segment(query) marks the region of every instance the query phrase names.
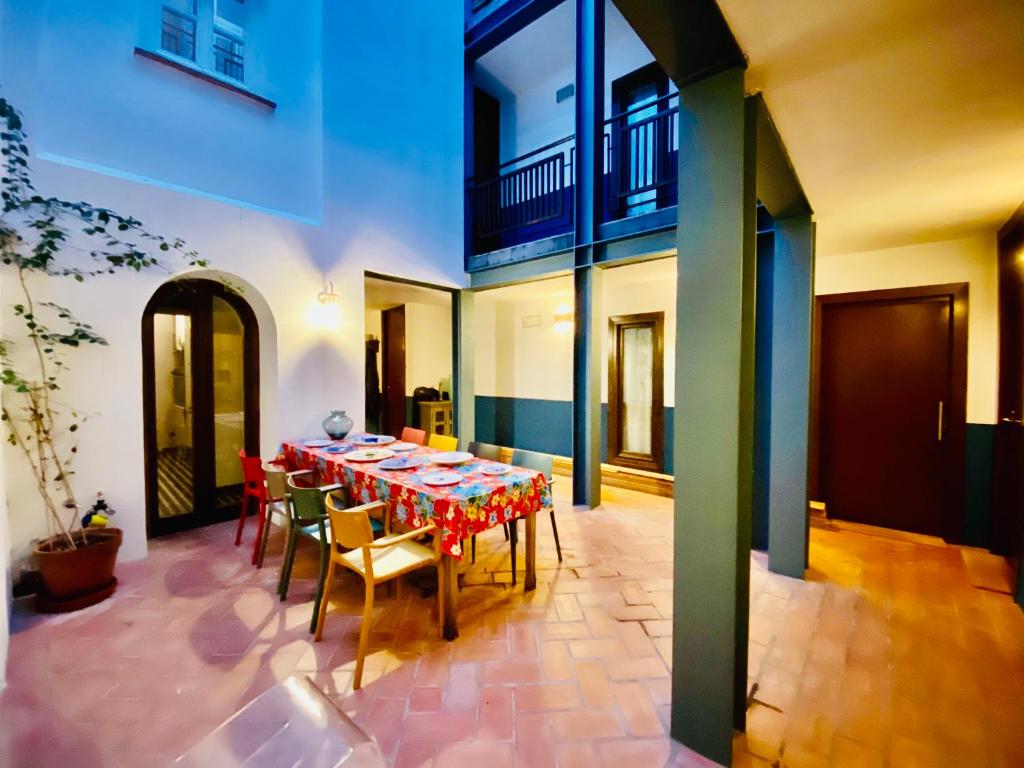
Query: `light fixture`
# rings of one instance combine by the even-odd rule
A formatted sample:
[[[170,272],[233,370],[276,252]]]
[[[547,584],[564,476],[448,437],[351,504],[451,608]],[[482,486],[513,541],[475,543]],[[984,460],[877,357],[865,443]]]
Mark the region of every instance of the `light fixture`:
[[[573,319],[572,308],[565,304],[556,307],[554,315],[554,328],[557,332],[562,333],[570,332],[573,327]]]
[[[340,304],[340,297],[334,291],[333,281],[325,281],[324,288],[318,295],[318,303],[322,305],[333,304]]]
[[[317,302],[309,308],[308,321],[313,327],[323,331],[334,331],[340,328],[342,316],[340,296],[334,290],[333,282],[325,281],[323,288],[317,295]]]
[[[187,316],[183,315],[174,315],[174,342],[175,350],[179,352],[184,350],[186,342],[187,330]]]

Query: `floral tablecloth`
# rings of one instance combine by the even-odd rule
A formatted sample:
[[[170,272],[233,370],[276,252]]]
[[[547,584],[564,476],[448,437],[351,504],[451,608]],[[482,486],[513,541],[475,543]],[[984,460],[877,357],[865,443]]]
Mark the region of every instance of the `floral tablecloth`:
[[[481,469],[496,462],[477,459],[452,467],[427,463],[415,469],[387,471],[375,464],[346,461],[344,453],[331,453],[339,447],[350,445],[347,441],[337,441],[328,446],[310,446],[301,441],[283,443],[281,450],[290,469],[318,469],[323,482],[336,482],[348,485],[354,502],[365,503],[383,501],[389,504],[393,519],[413,528],[433,523],[441,532],[442,551],[457,559],[462,559],[462,542],[487,529],[551,506],[551,490],[542,473],[517,467],[500,476],[482,475]],[[438,470],[454,471],[465,477],[458,486],[428,486],[422,481],[425,473]],[[435,450],[423,447],[399,455],[429,457]]]

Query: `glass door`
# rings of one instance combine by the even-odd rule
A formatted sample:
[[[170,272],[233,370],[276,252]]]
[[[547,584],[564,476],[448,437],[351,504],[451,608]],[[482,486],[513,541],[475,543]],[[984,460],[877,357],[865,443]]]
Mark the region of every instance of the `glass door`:
[[[663,312],[611,317],[609,321],[608,463],[656,472],[663,472],[664,436],[663,411]]]
[[[258,342],[255,318],[244,300],[214,281],[193,280],[168,283],[155,294],[145,312],[143,326],[144,378],[148,519],[151,536],[228,519],[238,514],[242,492],[239,450],[258,454]]]

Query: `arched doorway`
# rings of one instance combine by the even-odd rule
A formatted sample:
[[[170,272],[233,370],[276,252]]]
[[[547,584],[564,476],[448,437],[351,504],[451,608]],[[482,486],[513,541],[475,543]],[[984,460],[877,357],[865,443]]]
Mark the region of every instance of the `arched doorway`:
[[[241,470],[237,452],[242,448],[254,455],[259,453],[259,342],[256,318],[247,302],[220,282],[204,279],[182,279],[169,282],[159,288],[146,306],[142,326],[147,528],[150,537],[225,520],[237,515],[241,498]]]

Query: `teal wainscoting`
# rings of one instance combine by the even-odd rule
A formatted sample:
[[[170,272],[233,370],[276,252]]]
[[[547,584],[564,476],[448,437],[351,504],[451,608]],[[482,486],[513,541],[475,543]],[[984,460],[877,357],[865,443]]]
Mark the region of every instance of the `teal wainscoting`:
[[[569,457],[572,452],[572,403],[568,401],[486,396],[476,395],[476,440],[484,442]],[[664,410],[664,444],[665,474],[671,474],[673,470],[673,442],[674,410],[667,406]],[[607,459],[607,405],[602,403],[602,461]]]
[[[964,506],[964,543],[971,546],[989,548],[990,542],[995,425],[968,423],[966,429],[965,491]]]

